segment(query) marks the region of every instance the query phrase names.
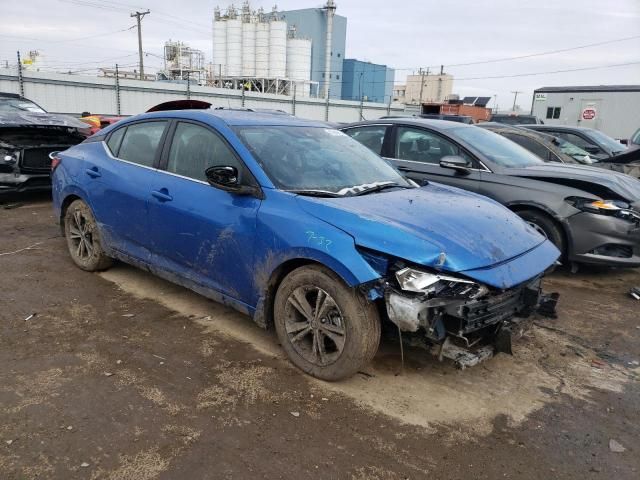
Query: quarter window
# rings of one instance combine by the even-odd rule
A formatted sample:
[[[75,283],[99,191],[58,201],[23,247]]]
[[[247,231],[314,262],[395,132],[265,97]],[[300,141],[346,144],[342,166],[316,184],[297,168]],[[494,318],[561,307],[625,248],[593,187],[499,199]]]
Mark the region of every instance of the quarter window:
[[[107,142],[107,145],[109,149],[114,156],[118,156],[118,151],[123,137],[126,130],[126,127],[120,128],[113,132],[111,134]]]
[[[343,131],[348,135],[362,144],[378,155],[382,154],[382,147],[387,128],[386,126],[369,126],[365,127],[353,128]]]
[[[395,158],[406,160],[416,161],[433,164],[439,164],[440,160],[445,156],[452,155],[460,155],[470,161],[472,160],[455,144],[432,132],[425,130],[406,127],[399,127],[397,130],[397,139],[395,149]]]
[[[153,122],[146,122],[129,125],[126,129],[123,140],[118,152],[118,157],[122,159],[148,167],[152,167],[165,128],[168,122],[164,121],[155,121]]]
[[[167,171],[173,173],[197,180],[206,181],[205,171],[211,166],[234,166],[241,172],[241,164],[233,152],[219,136],[207,128],[191,123],[179,122],[176,128],[168,158]]]

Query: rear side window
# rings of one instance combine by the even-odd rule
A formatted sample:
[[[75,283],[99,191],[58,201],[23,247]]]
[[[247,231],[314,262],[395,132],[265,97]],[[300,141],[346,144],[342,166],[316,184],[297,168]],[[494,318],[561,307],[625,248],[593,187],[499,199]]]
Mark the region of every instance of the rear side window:
[[[118,153],[118,158],[149,167],[153,166],[157,151],[165,128],[167,124],[166,120],[133,124],[127,127],[120,147]]]
[[[366,127],[361,127],[353,128],[343,131],[345,133],[365,146],[375,153],[381,155],[383,143],[387,128],[386,126],[368,126]]]
[[[123,137],[126,130],[126,126],[125,128],[121,128],[113,132],[110,136],[107,142],[107,145],[109,149],[114,156],[118,156],[118,151]]]
[[[214,166],[235,166],[239,172],[243,170],[239,161],[228,145],[216,134],[207,128],[191,123],[179,122],[175,131],[167,164],[167,171],[193,179],[206,181],[205,169]]]

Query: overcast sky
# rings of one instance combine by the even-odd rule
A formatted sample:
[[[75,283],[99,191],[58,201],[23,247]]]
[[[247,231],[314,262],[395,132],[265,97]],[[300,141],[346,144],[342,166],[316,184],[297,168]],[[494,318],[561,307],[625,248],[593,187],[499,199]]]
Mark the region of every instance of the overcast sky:
[[[513,101],[513,90],[523,91],[517,102],[526,109],[530,108],[532,90],[540,86],[606,84],[640,84],[640,38],[571,51],[516,60],[463,66],[452,65],[511,57],[568,48],[640,35],[640,0],[537,0],[528,2],[513,0],[337,0],[337,13],[348,18],[346,56],[388,65],[397,69],[395,83],[401,83],[405,75],[421,67],[445,65],[445,71],[454,75],[454,94],[496,96],[499,107],[510,107]],[[162,46],[167,39],[180,40],[204,51],[208,62],[211,58],[210,22],[214,5],[227,7],[231,1],[191,0],[0,0],[0,60],[15,64],[15,51],[19,49],[24,54],[35,48],[42,53],[43,69],[81,70],[118,63],[133,69],[137,60],[137,39],[135,29],[125,30],[135,24],[129,13],[135,8],[151,10],[151,14],[143,20],[143,49],[148,52],[145,61],[150,69],[161,67]],[[504,76],[630,63],[634,65],[543,75],[488,79],[476,77]],[[320,7],[324,0],[279,0],[278,6],[280,10]],[[252,0],[252,7],[271,10],[272,1]]]

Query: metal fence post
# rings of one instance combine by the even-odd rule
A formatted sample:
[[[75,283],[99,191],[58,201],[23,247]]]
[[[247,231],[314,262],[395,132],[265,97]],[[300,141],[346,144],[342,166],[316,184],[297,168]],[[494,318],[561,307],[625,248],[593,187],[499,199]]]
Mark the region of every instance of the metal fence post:
[[[187,73],[187,77],[186,94],[187,98],[189,101],[191,97],[190,80],[190,75],[191,74]]]
[[[244,81],[241,85],[242,88],[241,93],[242,91],[241,98],[241,107],[244,108],[245,106],[245,90]]]
[[[391,111],[392,97],[394,96],[390,95],[389,97],[389,101],[387,107],[387,116],[389,116],[391,115]]]
[[[117,115],[121,115],[121,99],[120,94],[119,73],[119,68],[117,63],[115,66],[115,82],[116,104],[116,109]]]
[[[19,50],[18,52],[17,50],[18,71],[19,92],[21,97],[24,97],[24,83],[21,58]]]
[[[327,90],[326,100],[325,107],[325,121],[329,121],[329,109],[330,105],[329,101],[330,95],[329,97],[330,90]]]
[[[359,111],[359,119],[360,121],[364,120],[363,113],[363,108],[364,96],[361,96],[360,100]]]
[[[292,115],[294,115],[295,117],[296,111],[296,85],[294,82],[293,87],[292,106],[291,110]]]

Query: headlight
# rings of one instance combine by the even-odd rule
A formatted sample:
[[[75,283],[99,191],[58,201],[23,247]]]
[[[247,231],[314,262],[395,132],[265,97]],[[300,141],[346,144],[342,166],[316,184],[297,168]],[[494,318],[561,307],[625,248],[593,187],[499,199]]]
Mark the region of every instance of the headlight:
[[[2,163],[12,165],[16,163],[17,161],[17,152],[13,150],[9,150],[1,148],[0,149],[0,163]]]
[[[640,219],[640,214],[630,209],[630,205],[624,201],[614,200],[596,200],[577,197],[570,197],[565,200],[578,209],[587,212],[614,216],[627,219]]]
[[[431,297],[442,297],[472,299],[478,298],[484,295],[488,292],[488,287],[469,280],[452,276],[436,273],[431,273],[407,267],[396,272],[396,279],[401,289],[406,291],[427,294]]]

